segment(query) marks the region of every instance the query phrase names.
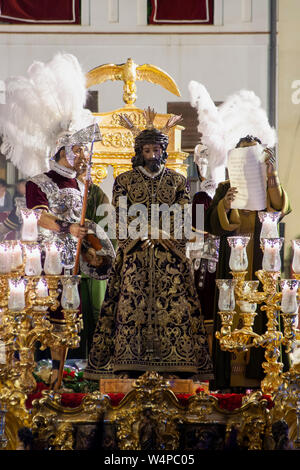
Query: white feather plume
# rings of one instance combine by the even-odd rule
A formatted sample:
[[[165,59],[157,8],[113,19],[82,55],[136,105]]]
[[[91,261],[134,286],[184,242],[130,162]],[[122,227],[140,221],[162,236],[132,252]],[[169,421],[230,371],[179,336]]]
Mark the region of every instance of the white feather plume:
[[[263,145],[266,145],[272,148],[276,143],[276,130],[270,126],[266,112],[261,106],[261,100],[253,91],[245,90],[241,90],[226,98],[226,100],[219,106],[219,113],[225,128],[225,145],[228,150],[233,149],[241,138],[247,135],[251,135],[260,139]]]
[[[44,63],[35,61],[29,68],[26,76],[9,77],[6,81],[6,103],[0,107],[0,130],[3,140],[1,150],[25,176],[32,176],[49,169],[49,156],[54,153],[58,136],[61,133],[68,130],[70,123],[74,132],[92,123],[93,119],[92,113],[84,108],[87,95],[85,83],[85,75],[76,57],[70,54],[59,54],[55,55],[50,62]]]
[[[199,123],[197,129],[202,134],[201,141],[208,149],[209,166],[213,178],[218,182],[222,179],[220,175],[224,172],[227,162],[228,151],[234,148],[240,139],[248,135],[252,135],[260,139],[263,144],[270,147],[274,146],[276,142],[276,130],[270,126],[266,112],[261,106],[261,100],[253,91],[245,90],[241,90],[231,95],[217,108],[204,85],[193,80],[189,84],[190,99],[191,105],[197,109],[198,119]]]
[[[218,181],[217,170],[219,167],[223,167],[226,160],[225,139],[224,134],[223,123],[217,108],[204,85],[195,81],[191,81],[189,84],[189,90],[191,98],[191,105],[197,109],[198,119],[199,123],[197,129],[201,135],[201,142],[207,147],[208,151],[209,166],[212,178]]]

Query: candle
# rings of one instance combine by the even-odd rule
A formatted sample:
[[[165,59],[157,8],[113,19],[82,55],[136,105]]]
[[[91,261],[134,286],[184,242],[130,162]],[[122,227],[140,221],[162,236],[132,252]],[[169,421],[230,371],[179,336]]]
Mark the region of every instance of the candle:
[[[270,272],[280,271],[281,267],[280,250],[282,246],[283,238],[273,238],[271,239],[262,239],[263,248],[264,252],[263,258],[262,265],[263,270]]]
[[[260,238],[277,238],[278,236],[278,232],[277,225],[279,221],[281,214],[280,212],[258,212],[259,219],[262,224]]]
[[[294,251],[292,264],[292,268],[294,272],[294,273],[299,274],[300,272],[300,240],[298,239],[292,241],[293,251]]]
[[[40,279],[37,284],[36,287],[36,289],[37,297],[42,298],[47,297],[48,295],[48,288],[46,280],[42,279]]]
[[[6,263],[5,248],[1,243],[0,248],[0,272],[2,273],[6,273]]]
[[[26,255],[25,274],[28,275],[40,275],[42,271],[40,249],[38,246],[32,247],[27,246],[29,247],[26,247]]]
[[[10,289],[8,301],[8,309],[12,311],[20,311],[24,309],[25,307],[25,284],[24,280],[11,280],[10,278],[9,283],[9,289]]]
[[[21,266],[23,262],[22,253],[22,249],[19,243],[16,244],[12,246],[12,256],[11,265],[11,269],[14,270]]]
[[[281,309],[283,313],[285,313],[292,314],[297,312],[298,308],[297,295],[298,285],[298,281],[296,280],[283,280],[285,281],[281,281],[282,296],[281,303]]]
[[[273,225],[271,221],[266,220],[262,225],[261,234],[261,238],[275,238],[273,233]],[[277,229],[275,235],[278,236]]]
[[[75,309],[79,308],[80,304],[80,299],[78,290],[78,286],[79,278],[75,277],[71,277],[71,278],[62,279],[63,287],[61,302],[62,307],[65,309]]]
[[[245,256],[245,250],[243,246],[239,244],[235,245],[237,246],[231,248],[231,254],[229,262],[229,267],[234,271],[243,271],[248,268],[247,267],[248,263],[247,264],[247,259]]]
[[[11,270],[11,247],[9,243],[1,243],[0,246],[0,273],[2,274],[6,274],[10,272]]]
[[[253,313],[256,311],[257,305],[258,304],[246,301],[238,301],[239,307],[240,305],[241,312],[246,313]]]
[[[0,364],[6,364],[7,360],[6,359],[6,347],[4,342],[0,340]],[[1,435],[1,422],[0,424],[0,437]],[[0,410],[1,408],[1,403],[0,405]]]
[[[21,234],[21,239],[24,241],[37,241],[38,237],[38,230],[37,226],[38,214],[35,212],[31,210],[21,210],[21,213],[23,222]]]
[[[234,286],[236,285],[236,281],[234,280],[220,279],[221,280],[216,280],[216,283],[219,289],[219,295],[218,306],[220,311],[233,311],[235,307]]]
[[[262,266],[264,270],[269,271],[277,271],[281,268],[276,266],[279,264],[277,262],[277,253],[278,251],[276,247],[268,246],[265,247],[265,248],[263,261]]]
[[[53,275],[57,275],[61,274],[62,270],[62,268],[61,257],[59,249],[55,243],[50,243],[45,246],[46,254],[44,266],[44,272],[47,274]]]
[[[248,280],[243,282],[242,292],[242,296],[246,298],[246,300],[249,296],[257,291],[259,285],[259,281]]]
[[[232,271],[245,271],[248,266],[248,260],[247,256],[246,247],[249,241],[250,237],[228,237],[227,240],[231,248],[231,252],[229,262],[229,266]]]

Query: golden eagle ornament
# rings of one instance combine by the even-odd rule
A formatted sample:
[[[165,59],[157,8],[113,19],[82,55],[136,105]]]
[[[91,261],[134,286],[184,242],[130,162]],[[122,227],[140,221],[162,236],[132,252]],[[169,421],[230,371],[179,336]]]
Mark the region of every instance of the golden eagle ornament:
[[[130,57],[125,64],[107,64],[101,65],[91,70],[87,74],[87,88],[104,82],[108,80],[122,80],[124,83],[123,92],[123,100],[127,105],[131,105],[135,102],[137,97],[136,92],[136,81],[141,80],[147,81],[161,86],[177,96],[181,96],[179,90],[173,79],[164,71],[158,67],[150,64],[145,64],[141,65],[135,64],[133,60]]]

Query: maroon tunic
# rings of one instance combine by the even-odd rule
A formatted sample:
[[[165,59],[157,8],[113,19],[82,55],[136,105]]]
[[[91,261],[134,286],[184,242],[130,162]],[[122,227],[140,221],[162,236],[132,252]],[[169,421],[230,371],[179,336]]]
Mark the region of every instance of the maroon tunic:
[[[48,210],[49,206],[47,198],[45,194],[34,182],[28,181],[26,184],[26,204],[29,209],[43,209]],[[54,181],[60,189],[71,188],[79,189],[78,184],[76,178],[68,178],[61,175],[54,171],[55,170],[51,170],[45,174]]]
[[[201,310],[204,317],[205,324],[208,324],[212,322],[214,313],[214,303],[210,300],[214,298],[215,288],[215,283],[216,273],[211,273],[207,271],[207,260],[203,259],[202,258],[199,269],[194,271],[195,285],[198,296],[201,306]],[[192,224],[195,229],[203,230],[203,227],[196,227],[196,205],[200,204],[204,205],[204,214],[211,203],[212,199],[206,192],[200,191],[194,195],[192,206]]]

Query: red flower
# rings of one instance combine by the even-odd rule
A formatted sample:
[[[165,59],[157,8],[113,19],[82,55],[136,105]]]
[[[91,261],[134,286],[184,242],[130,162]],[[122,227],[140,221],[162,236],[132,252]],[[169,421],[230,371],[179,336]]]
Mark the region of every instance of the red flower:
[[[86,394],[82,393],[63,393],[61,397],[61,405],[65,407],[68,407],[73,408],[78,407],[81,403]]]
[[[113,406],[117,406],[121,401],[124,398],[125,394],[123,393],[109,393],[108,395],[110,399],[112,407]]]
[[[38,399],[42,397],[42,391],[48,389],[48,386],[41,382],[38,382],[36,388],[36,389],[33,393],[29,395],[25,403],[27,409],[31,409],[33,400]]]
[[[221,409],[225,409],[229,411],[232,411],[242,406],[242,401],[243,395],[241,394],[212,394],[212,396],[216,397],[218,400],[218,404]]]
[[[270,409],[274,407],[274,403],[270,395],[264,395],[260,398],[263,399],[267,400],[268,404],[267,408]]]
[[[189,397],[193,396],[190,394],[177,393],[175,394],[178,400],[181,405],[185,405]]]
[[[74,379],[75,377],[75,371],[65,370],[63,372],[63,378],[68,378],[66,379],[70,378]]]

